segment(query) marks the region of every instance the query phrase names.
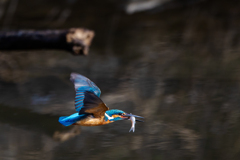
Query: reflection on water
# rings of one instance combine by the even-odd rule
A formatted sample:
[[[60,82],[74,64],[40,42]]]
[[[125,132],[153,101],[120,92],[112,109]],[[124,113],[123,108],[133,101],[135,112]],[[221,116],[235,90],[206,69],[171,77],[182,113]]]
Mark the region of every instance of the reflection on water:
[[[49,160],[88,159],[167,159],[171,160],[182,159],[211,160],[240,159],[240,105],[239,70],[240,66],[239,43],[239,13],[238,4],[226,5],[219,2],[217,7],[214,3],[205,2],[186,8],[181,8],[164,12],[142,13],[127,15],[121,12],[112,2],[106,1],[105,5],[93,6],[86,1],[84,5],[80,1],[73,6],[69,17],[64,24],[57,23],[62,28],[72,26],[85,26],[95,30],[97,35],[94,40],[88,57],[75,57],[60,51],[29,51],[1,52],[0,59],[0,104],[0,159],[12,160],[43,159]],[[69,79],[70,72],[76,72],[87,76],[99,86],[102,91],[102,100],[112,109],[120,109],[146,118],[144,123],[137,123],[135,133],[128,133],[131,126],[130,121],[121,121],[103,126],[91,127],[65,127],[58,123],[58,117],[74,113],[74,89]],[[43,19],[32,19],[28,16],[45,16],[45,12],[37,10],[31,14],[25,15],[24,9],[26,1],[20,1],[15,19],[12,23],[12,28],[42,28]],[[45,3],[49,12],[51,11],[52,4]],[[84,13],[88,15],[79,21],[79,15]],[[49,24],[49,28],[57,26]],[[61,2],[58,7],[64,7]]]

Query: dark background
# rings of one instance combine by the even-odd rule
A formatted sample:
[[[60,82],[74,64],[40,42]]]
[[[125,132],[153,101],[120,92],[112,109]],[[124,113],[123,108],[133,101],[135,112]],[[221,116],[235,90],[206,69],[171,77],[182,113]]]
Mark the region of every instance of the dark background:
[[[27,160],[112,159],[201,160],[240,160],[240,90],[239,86],[240,60],[240,1],[207,0],[201,1],[185,0],[165,1],[157,0],[153,1],[81,0],[62,0],[58,1],[36,0],[0,0],[0,31],[5,31],[25,29],[64,29],[74,27],[83,27],[94,30],[96,35],[90,48],[89,56],[73,56],[65,51],[45,50],[17,51],[0,51],[0,160]],[[145,123],[137,123],[135,133],[128,133],[131,125],[129,121],[122,121],[100,127],[63,127],[58,121],[58,117],[74,113],[74,88],[68,77],[72,71],[85,75],[96,83],[102,91],[102,98],[109,108],[122,110],[145,117]]]

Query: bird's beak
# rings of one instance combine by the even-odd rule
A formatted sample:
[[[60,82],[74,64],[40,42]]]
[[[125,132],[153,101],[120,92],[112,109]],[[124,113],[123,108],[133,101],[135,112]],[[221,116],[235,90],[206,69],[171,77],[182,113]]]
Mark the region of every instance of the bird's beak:
[[[124,117],[129,117],[133,116],[137,118],[145,118],[143,117],[131,114],[125,114]]]
[[[144,121],[136,119],[137,122],[144,122]]]
[[[138,118],[145,118],[140,116],[134,115],[130,113],[131,114],[126,114],[121,117],[125,118],[127,120],[132,116]],[[136,119],[136,121],[140,122],[144,122],[144,121]]]

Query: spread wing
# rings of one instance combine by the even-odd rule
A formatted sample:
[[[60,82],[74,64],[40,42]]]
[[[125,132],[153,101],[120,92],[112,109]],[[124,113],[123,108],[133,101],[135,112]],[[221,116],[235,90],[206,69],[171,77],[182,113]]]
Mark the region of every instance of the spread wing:
[[[100,97],[101,91],[97,86],[96,84],[86,77],[76,73],[72,73],[71,72],[70,79],[74,84],[74,86],[76,91],[79,90],[91,91],[92,92],[97,96]]]
[[[85,97],[83,101],[83,106],[79,112],[79,114],[92,114],[95,118],[99,118],[103,116],[104,116],[104,114],[109,108],[104,104],[102,100],[93,93],[88,91],[87,90],[84,94]]]
[[[81,75],[76,73],[71,73],[70,80],[74,83],[75,91],[76,89],[75,103],[75,107],[76,111],[80,113],[81,109],[82,109],[86,106],[88,106],[91,104],[92,107],[93,105],[94,104],[99,103],[99,100],[101,101],[102,102],[100,98],[99,98],[101,93],[100,89],[96,86],[96,84],[84,76]],[[94,95],[91,97],[95,96],[96,97],[93,101],[93,97],[91,102],[90,100],[88,105],[88,101],[85,101],[85,100],[89,99],[85,96],[89,94],[88,93]],[[99,99],[98,101],[97,98]]]

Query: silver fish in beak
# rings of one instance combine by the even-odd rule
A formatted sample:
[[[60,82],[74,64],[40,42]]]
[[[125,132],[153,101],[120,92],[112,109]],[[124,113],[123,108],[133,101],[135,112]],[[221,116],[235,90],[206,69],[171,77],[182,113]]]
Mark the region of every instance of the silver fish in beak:
[[[135,131],[135,127],[136,121],[140,122],[144,122],[144,121],[136,119],[137,118],[143,118],[143,117],[135,115],[134,115],[130,113],[131,114],[126,114],[123,116],[128,117],[128,120],[131,120],[132,124],[132,125],[129,131],[130,133],[131,131],[134,132]]]
[[[130,116],[130,117],[129,121],[130,119],[132,123],[132,125],[129,131],[130,133],[131,131],[134,132],[135,130],[135,128],[136,120],[134,116]]]

